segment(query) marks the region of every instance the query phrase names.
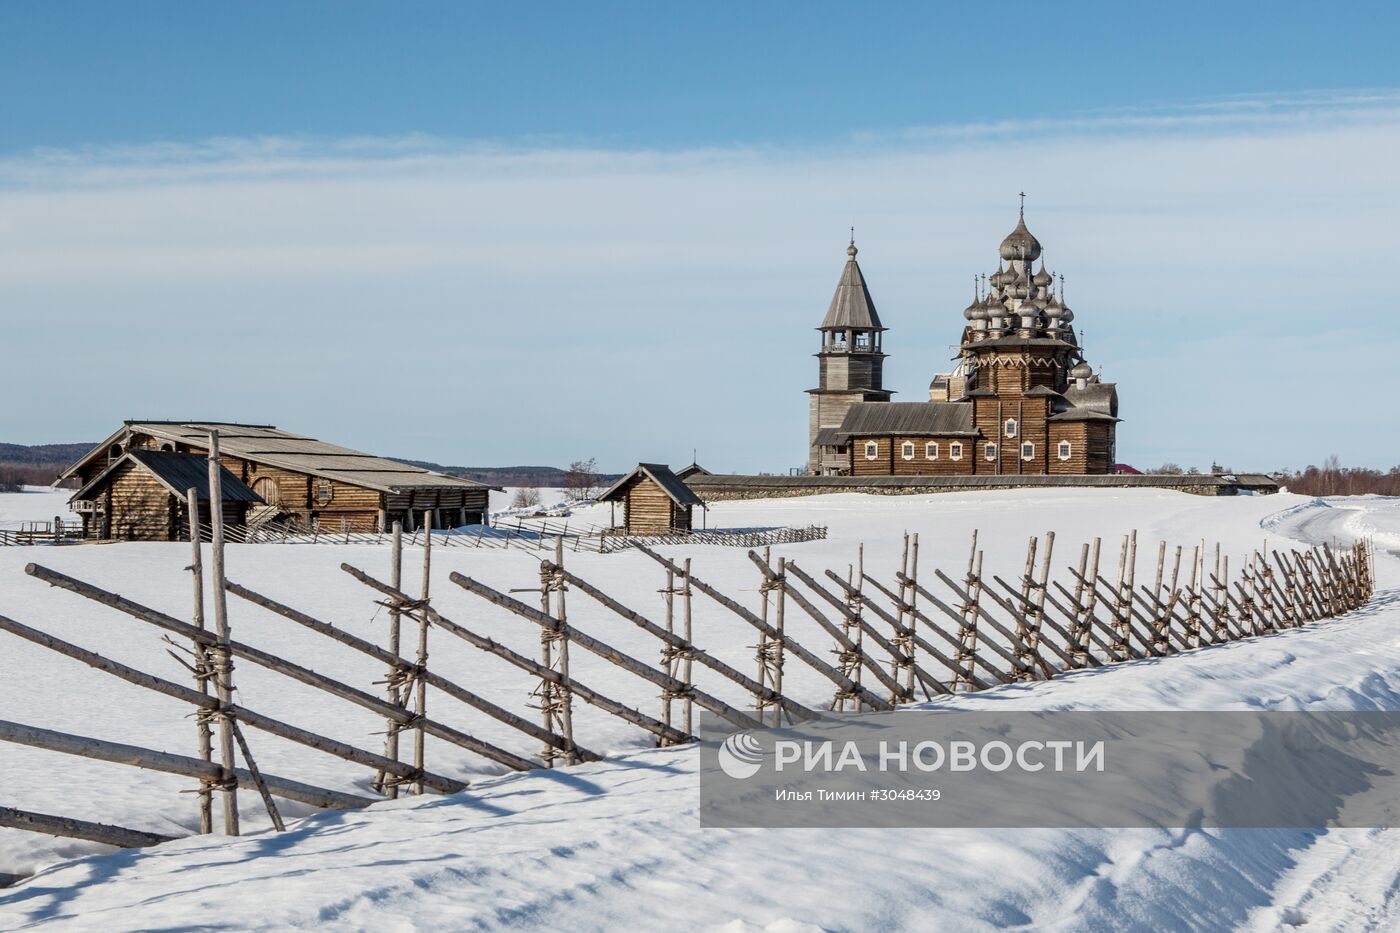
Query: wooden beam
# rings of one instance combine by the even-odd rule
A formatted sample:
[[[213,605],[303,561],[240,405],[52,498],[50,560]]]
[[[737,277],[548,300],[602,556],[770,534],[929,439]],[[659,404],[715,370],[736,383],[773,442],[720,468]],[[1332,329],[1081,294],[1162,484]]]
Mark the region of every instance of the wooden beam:
[[[797,642],[785,631],[780,632],[744,607],[709,585],[691,575],[689,579],[694,587],[772,639],[781,642],[786,650],[791,652],[819,673],[831,680],[841,691],[859,695],[869,705],[878,710],[892,710],[893,705],[862,687]],[[680,570],[674,563],[642,545],[638,544],[634,548],[664,566]]]
[[[567,685],[571,692],[592,705],[656,734],[687,742],[691,737],[623,704],[614,701],[571,678],[562,677],[559,673],[488,638],[474,633],[429,607],[429,613],[433,623],[476,647],[502,658],[520,669],[533,675]],[[411,598],[348,564],[342,562],[341,569],[366,585],[393,599],[408,603],[414,602]]]
[[[264,651],[238,642],[230,641],[228,647],[232,654],[361,706],[404,725],[415,724],[413,714],[382,699]],[[30,563],[25,572],[55,586],[64,588],[142,620],[204,644],[217,645],[218,641],[214,636],[167,615],[53,570]],[[421,724],[426,733],[517,770],[530,770],[536,767],[535,763],[462,732],[432,720],[422,720]]]
[[[195,758],[0,720],[0,740],[70,755],[128,765],[144,769],[215,781],[222,779],[223,770],[219,765]],[[362,808],[376,802],[369,799],[265,774],[263,778],[274,795],[320,808],[345,810]],[[253,786],[252,774],[243,769],[236,769],[235,778],[241,786]]]
[[[688,652],[685,656],[715,671],[752,693],[756,698],[780,705],[783,709],[799,719],[815,718],[819,714],[785,697],[776,691],[748,677],[681,637],[649,620],[572,573],[550,564],[551,568],[559,572],[568,583],[614,612],[678,651]]]
[[[498,606],[551,632],[566,637],[569,641],[631,673],[673,693],[692,697],[697,704],[743,729],[762,728],[762,723],[706,692],[686,684],[639,661],[611,646],[480,582],[454,571],[448,575],[450,581]]]
[[[376,659],[396,670],[409,671],[415,666],[412,661],[383,649],[368,641],[248,589],[231,581],[228,585],[229,592],[256,605]],[[425,679],[428,684],[506,724],[553,747],[565,750],[571,747],[565,738],[547,730],[432,672],[425,672]],[[602,755],[575,746],[578,755],[586,761],[602,760]]]
[[[212,710],[219,708],[219,701],[210,695],[145,673],[17,622],[0,615],[0,629],[125,681],[190,704],[197,708]],[[270,718],[234,704],[232,708],[236,718],[246,725],[355,763],[388,771],[403,777],[413,777],[413,767]],[[427,774],[424,782],[444,793],[455,793],[467,788],[466,783],[437,775]]]
[[[129,829],[107,824],[86,821],[0,806],[0,827],[23,830],[61,837],[74,838],[124,848],[148,847],[171,841],[176,837]]]

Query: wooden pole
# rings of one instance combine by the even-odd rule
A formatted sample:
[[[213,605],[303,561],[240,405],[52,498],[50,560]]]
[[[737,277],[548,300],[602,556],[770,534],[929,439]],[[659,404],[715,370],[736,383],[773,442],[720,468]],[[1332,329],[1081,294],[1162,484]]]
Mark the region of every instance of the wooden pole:
[[[124,828],[107,824],[86,821],[0,806],[0,828],[18,829],[60,837],[74,838],[124,848],[149,847],[173,840],[175,837]]]
[[[896,694],[902,694],[903,688],[878,662],[865,653],[861,647],[845,633],[842,627],[834,624],[797,590],[793,589],[788,593],[792,600],[827,632],[837,644],[838,651],[848,653],[848,659],[841,661],[843,665],[849,664],[851,668],[841,667],[844,683],[838,683],[837,697],[851,697],[865,702],[878,709],[891,709],[895,704],[880,699],[881,707],[869,702],[877,696],[851,676],[853,668],[863,665],[887,688]],[[789,561],[786,566],[788,572],[834,606],[846,618],[847,609],[840,600],[826,591],[794,562]],[[748,556],[768,574],[772,569],[762,564],[755,552],[750,551]],[[834,578],[846,588],[850,586],[833,574]],[[855,622],[853,626],[868,625],[862,621]]]
[[[708,584],[692,575],[691,580],[696,589],[767,635],[771,639],[781,639],[786,648],[810,667],[829,679],[840,690],[850,690],[856,686],[850,679],[814,654],[784,632],[780,632],[765,623],[754,614]],[[643,545],[637,544],[636,549],[661,564],[675,566],[671,562]],[[880,710],[891,709],[890,705],[881,698],[867,691],[865,701]],[[802,605],[802,601],[796,592],[789,590],[788,594]]]
[[[893,628],[896,638],[890,642],[898,649],[902,639],[912,643],[941,664],[954,675],[954,681],[961,670],[960,662],[953,657],[943,654],[936,646],[931,644],[917,631],[904,629],[905,622],[885,611],[868,594],[861,594],[869,609]],[[932,699],[930,690],[941,694],[953,692],[953,679],[946,684],[938,682],[916,662],[915,673],[926,699]],[[864,581],[896,605],[900,605],[900,595],[867,574]],[[937,625],[925,624],[924,629],[940,637],[955,650],[960,646],[957,638]],[[904,604],[909,616],[917,621],[923,617],[921,613],[916,617],[918,605]],[[974,678],[973,683],[976,690],[986,689],[988,685]],[[903,591],[908,585],[897,578],[897,586]],[[838,586],[844,585],[841,580],[833,577]],[[1010,678],[1003,678],[1003,682],[1009,682]],[[1001,674],[993,669],[994,676]]]
[[[195,758],[34,727],[8,721],[0,720],[0,741],[23,745],[75,756],[127,765],[149,770],[217,781],[224,775],[221,766]],[[373,804],[373,800],[264,774],[268,789],[279,797],[326,809],[357,809]],[[252,776],[244,769],[235,769],[235,781],[252,786]]]
[[[430,596],[432,537],[435,509],[427,509],[424,516],[423,560],[420,599],[421,607],[418,612],[418,634],[416,664],[414,675],[415,726],[414,733],[414,768],[420,776],[425,768],[425,732],[422,724],[427,715],[426,704],[429,617],[426,610]],[[414,794],[421,795],[424,791],[421,777],[414,781]]]
[[[690,647],[683,655],[681,681],[688,685],[693,685],[693,658],[694,654],[692,605],[690,579],[691,558],[686,557],[683,564],[684,580],[682,592],[683,626],[683,639]],[[688,734],[694,734],[693,723],[693,700],[687,695],[684,708],[683,730]],[[779,688],[781,674],[779,666]],[[781,606],[778,611],[781,615]]]
[[[225,588],[225,572],[223,502],[221,483],[222,467],[219,448],[219,432],[211,429],[208,436],[208,475],[211,535],[211,568],[213,576],[213,604],[217,639],[212,655],[217,695],[222,708],[218,716],[220,752],[225,774],[223,781],[223,816],[225,835],[238,836],[240,830],[237,797],[237,782],[231,778],[236,768],[233,728],[227,709],[232,703],[232,658],[228,645],[230,639]]]
[[[563,577],[569,584],[616,614],[659,640],[678,654],[695,660],[753,694],[766,705],[779,707],[802,719],[814,717],[814,712],[782,696],[772,688],[747,676],[708,653],[680,635],[668,631],[637,612],[622,604],[583,579],[567,571],[563,571]]]
[[[772,670],[772,688],[779,700],[773,712],[773,726],[782,726],[782,715],[785,710],[789,713],[788,722],[792,722],[792,711],[787,708],[785,699],[782,694],[783,685],[785,614],[786,592],[787,587],[786,570],[787,558],[780,556],[778,560],[776,587],[775,628],[778,636],[774,643]],[[689,576],[690,558],[685,561],[687,573],[687,588],[689,588]]]
[[[387,703],[382,699],[257,648],[230,640],[227,645],[231,654],[356,704],[377,714],[405,725],[413,723],[413,714]],[[198,639],[207,645],[216,646],[216,638],[172,617],[53,570],[30,563],[25,572],[52,585],[60,587],[187,638]],[[532,770],[534,763],[443,724],[426,719],[422,725],[429,734],[517,770]],[[409,597],[403,596],[404,603],[413,603]]]
[[[686,691],[685,685],[603,642],[577,630],[570,630],[567,624],[535,609],[460,573],[452,572],[448,578],[455,584],[520,617],[543,627],[549,627],[562,634],[568,632],[571,641],[588,651],[662,688],[681,693]],[[705,692],[691,686],[689,692],[701,706],[741,728],[760,728],[762,724],[753,718]],[[664,737],[669,739],[679,737],[679,733],[671,728]]]
[[[411,673],[414,663],[401,656],[391,654],[370,642],[272,600],[231,581],[228,586],[231,593],[298,624],[387,664],[390,670],[400,674]],[[568,750],[571,744],[563,737],[547,731],[518,715],[502,708],[429,670],[426,676],[428,685],[533,738],[538,739],[555,749]],[[580,747],[576,752],[585,760],[601,760],[601,756]],[[412,777],[412,767],[406,763],[396,775]],[[389,720],[394,726],[401,725],[397,720]]]
[[[194,487],[187,489],[186,497],[192,556],[191,566],[193,591],[192,622],[199,630],[205,630],[201,529],[198,494]],[[206,696],[210,693],[209,679],[211,672],[208,652],[204,645],[194,641],[192,647],[194,658],[194,674],[197,688]],[[213,833],[212,802],[212,788],[207,782],[201,782],[198,797],[200,833],[206,835]],[[200,711],[196,716],[197,746],[199,757],[206,761],[212,761],[212,734],[208,714]]]
[[[559,673],[488,638],[475,633],[430,608],[433,624],[480,649],[502,658],[518,668],[534,676],[558,681],[562,679]],[[656,734],[674,730],[636,710],[608,698],[572,678],[568,683],[572,693],[589,704]],[[410,597],[344,562],[340,568],[363,583],[391,598],[411,602]],[[684,738],[677,733],[675,737]]]
[[[572,697],[568,687],[570,680],[570,662],[569,627],[567,623],[566,595],[567,587],[563,578],[559,575],[564,569],[563,542],[562,536],[555,536],[555,565],[559,571],[552,575],[556,602],[554,617],[559,621],[559,652],[558,659],[561,678],[559,693],[561,730],[568,743],[565,755],[566,764],[572,765],[578,762],[573,750]]]
[[[134,685],[189,703],[200,711],[214,711],[219,708],[218,701],[212,696],[145,673],[0,615],[0,629]],[[243,724],[352,762],[411,777],[413,772],[411,767],[337,741],[236,706],[235,716]],[[466,783],[431,775],[434,788],[444,793],[454,793],[466,788]],[[218,767],[210,763],[211,770]]]
[[[390,572],[391,585],[396,589],[402,589],[403,537],[403,521],[395,520],[392,526]],[[388,701],[398,707],[406,707],[406,670],[392,666],[386,674]],[[388,652],[397,658],[400,654],[401,624],[402,613],[397,601],[389,607]],[[389,719],[386,724],[385,756],[396,761],[399,759],[399,739],[400,723]],[[398,795],[398,782],[381,778],[376,784],[389,799],[396,799]]]

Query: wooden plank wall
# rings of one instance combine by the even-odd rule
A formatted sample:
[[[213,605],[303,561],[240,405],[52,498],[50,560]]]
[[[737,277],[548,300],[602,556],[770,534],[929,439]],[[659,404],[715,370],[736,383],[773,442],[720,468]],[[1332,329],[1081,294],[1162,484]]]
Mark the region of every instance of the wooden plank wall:
[[[170,541],[173,517],[172,497],[168,490],[147,472],[128,462],[122,465],[109,480],[111,492],[109,503],[110,535],[114,539],[144,541]]]
[[[627,491],[625,502],[625,523],[629,531],[643,533],[663,532],[674,527],[674,503],[659,486],[648,478],[642,477]]]

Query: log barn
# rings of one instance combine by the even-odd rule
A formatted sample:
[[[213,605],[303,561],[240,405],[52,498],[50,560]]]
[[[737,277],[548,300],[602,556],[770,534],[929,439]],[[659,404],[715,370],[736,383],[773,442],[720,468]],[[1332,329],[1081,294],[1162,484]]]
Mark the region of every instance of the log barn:
[[[691,530],[693,526],[693,508],[697,505],[704,509],[704,502],[668,466],[661,464],[641,463],[601,495],[598,501],[623,503],[623,524],[619,530],[631,534],[657,534]]]
[[[70,506],[82,516],[85,537],[92,539],[170,540],[169,503],[160,501],[152,482],[170,495],[175,495],[153,475],[154,463],[145,453],[183,454],[195,461],[207,457],[209,432],[219,432],[221,462],[229,478],[254,497],[244,505],[232,507],[239,524],[253,526],[273,521],[329,531],[385,531],[397,520],[408,530],[421,528],[429,517],[435,529],[487,523],[490,486],[441,474],[264,425],[210,422],[129,421],[58,477],[60,482],[75,477],[80,487]],[[136,497],[125,492],[138,475],[146,477],[147,493]]]

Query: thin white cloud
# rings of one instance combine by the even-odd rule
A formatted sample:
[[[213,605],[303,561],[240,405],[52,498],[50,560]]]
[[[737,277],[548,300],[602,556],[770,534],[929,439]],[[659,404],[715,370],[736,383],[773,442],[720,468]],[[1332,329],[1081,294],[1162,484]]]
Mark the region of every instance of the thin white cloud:
[[[838,140],[819,147],[625,151],[411,139],[262,139],[24,154],[0,160],[0,305],[8,319],[10,376],[29,396],[0,415],[0,438],[38,441],[97,436],[118,417],[199,415],[271,421],[385,452],[472,463],[559,462],[594,454],[612,466],[709,450],[714,469],[781,469],[801,462],[814,328],[843,262],[846,226],[856,224],[863,265],[890,332],[890,379],[902,398],[918,398],[956,339],[972,275],[995,267],[995,247],[1014,221],[1015,191],[1029,191],[1028,216],[1053,266],[1064,272],[1095,363],[1120,384],[1125,406],[1120,448],[1127,459],[1229,460],[1241,468],[1305,462],[1335,451],[1352,460],[1386,461],[1397,416],[1338,405],[1329,366],[1347,368],[1347,391],[1372,398],[1389,391],[1383,368],[1347,366],[1347,347],[1370,358],[1397,348],[1383,283],[1389,275],[1400,186],[1391,165],[1400,142],[1400,93],[1374,91],[1265,98]],[[1261,398],[1284,399],[1304,427],[1286,432],[1256,414]],[[92,383],[51,379],[55,356]],[[422,366],[432,367],[432,394],[410,390]]]

